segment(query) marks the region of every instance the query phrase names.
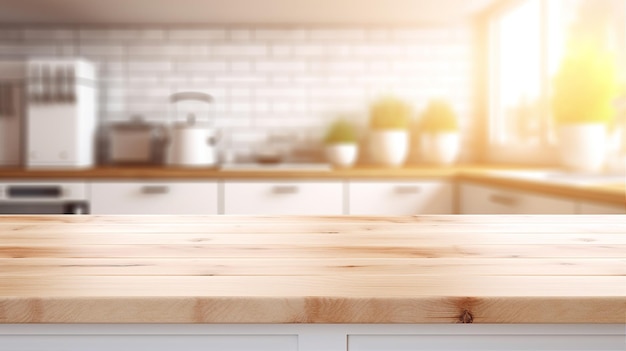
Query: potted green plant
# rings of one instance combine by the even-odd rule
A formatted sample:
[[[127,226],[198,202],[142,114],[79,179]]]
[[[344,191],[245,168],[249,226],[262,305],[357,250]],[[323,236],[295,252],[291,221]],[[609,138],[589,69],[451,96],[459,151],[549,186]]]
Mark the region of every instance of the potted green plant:
[[[426,109],[421,116],[419,125],[420,135],[421,154],[422,158],[425,162],[441,165],[449,165],[455,163],[458,158],[460,144],[459,129],[457,116],[452,107],[447,101],[441,100],[431,100]]]
[[[557,128],[560,155],[562,164],[567,168],[578,171],[595,172],[600,171],[604,166],[606,155],[607,127],[615,115],[613,103],[618,94],[618,77],[614,59],[612,55],[590,40],[571,42],[554,81],[554,93],[552,101],[552,112]]]
[[[370,108],[370,133],[369,137],[370,155],[374,163],[386,166],[398,167],[403,165],[408,155],[409,135],[408,131],[410,124],[412,109],[406,102],[394,97],[386,97],[375,102]]]
[[[355,164],[358,154],[358,136],[355,128],[353,124],[343,119],[339,119],[332,124],[329,128],[324,139],[326,156],[329,162],[334,166],[340,168],[347,168],[351,167]]]

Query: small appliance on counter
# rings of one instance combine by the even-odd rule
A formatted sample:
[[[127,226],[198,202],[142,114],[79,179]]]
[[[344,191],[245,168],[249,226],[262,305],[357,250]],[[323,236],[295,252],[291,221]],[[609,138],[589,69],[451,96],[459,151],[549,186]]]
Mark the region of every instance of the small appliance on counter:
[[[26,66],[24,62],[15,61],[15,62],[8,61],[6,62],[0,62],[0,167],[5,166],[21,166],[23,162],[22,146],[23,142],[24,106],[24,84],[26,73]]]
[[[96,70],[94,64],[81,59],[38,59],[27,61],[26,134],[26,165],[30,168],[81,168],[93,166],[95,157],[94,147],[97,118],[97,103]]]
[[[111,165],[161,165],[164,161],[164,148],[166,144],[166,128],[164,124],[146,122],[139,116],[135,116],[128,122],[120,122],[108,124],[103,127],[103,134],[101,147],[103,147],[105,151],[103,155],[103,163]]]
[[[172,166],[189,167],[215,167],[218,163],[217,141],[219,137],[217,130],[212,127],[212,119],[209,115],[206,122],[200,122],[195,113],[188,112],[185,120],[180,122],[179,117],[178,103],[184,101],[200,102],[205,103],[209,106],[213,99],[211,95],[199,92],[182,92],[171,95],[170,102],[175,106],[174,111],[175,118],[178,120],[171,125],[168,144],[168,164]]]

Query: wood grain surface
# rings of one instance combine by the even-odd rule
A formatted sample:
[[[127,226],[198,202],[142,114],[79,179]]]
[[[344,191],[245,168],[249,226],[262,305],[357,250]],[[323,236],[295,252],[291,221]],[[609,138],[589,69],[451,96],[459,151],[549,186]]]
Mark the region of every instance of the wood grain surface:
[[[626,216],[543,216],[300,217],[238,216],[0,216],[0,323],[462,323],[626,323]]]

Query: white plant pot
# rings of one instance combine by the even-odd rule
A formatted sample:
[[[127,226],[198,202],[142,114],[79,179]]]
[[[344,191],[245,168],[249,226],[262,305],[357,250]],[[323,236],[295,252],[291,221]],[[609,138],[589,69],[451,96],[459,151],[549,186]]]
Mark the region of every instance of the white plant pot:
[[[400,167],[405,163],[408,153],[409,138],[408,131],[404,130],[376,130],[371,132],[369,140],[370,152],[371,160],[376,164],[391,167]]]
[[[421,152],[422,160],[427,163],[439,165],[449,165],[453,164],[458,160],[460,145],[460,137],[458,132],[437,132],[435,133],[426,133],[422,134],[420,139],[421,145]]]
[[[558,138],[559,152],[562,166],[573,171],[592,173],[602,171],[605,165],[606,155],[607,130],[605,124],[595,123],[582,124],[567,124],[559,126],[558,131]]]
[[[348,168],[352,167],[355,163],[358,155],[358,149],[357,144],[353,143],[338,143],[327,145],[325,150],[327,159],[334,167],[343,168]]]

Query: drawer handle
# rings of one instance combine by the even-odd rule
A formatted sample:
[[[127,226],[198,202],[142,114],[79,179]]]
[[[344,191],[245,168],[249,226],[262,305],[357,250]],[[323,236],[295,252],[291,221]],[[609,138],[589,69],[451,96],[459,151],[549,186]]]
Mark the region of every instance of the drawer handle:
[[[514,198],[514,197],[502,195],[494,194],[489,196],[489,200],[490,202],[505,206],[510,206],[508,207],[514,206],[518,204],[518,199]]]
[[[416,194],[420,192],[421,191],[420,187],[416,186],[396,186],[395,189],[395,193],[398,194]]]
[[[151,195],[165,194],[169,193],[170,189],[168,186],[143,186],[141,189],[142,194]]]
[[[298,189],[299,190],[297,186],[274,186],[273,189],[273,193],[276,194],[293,194],[298,193]]]

